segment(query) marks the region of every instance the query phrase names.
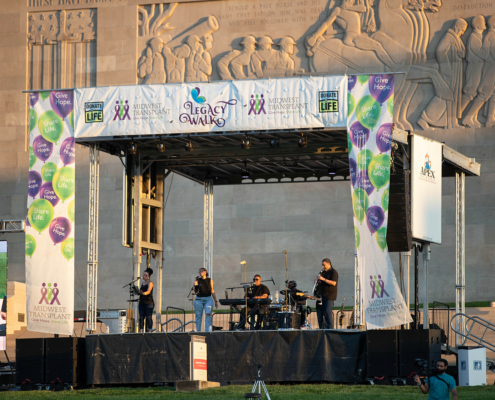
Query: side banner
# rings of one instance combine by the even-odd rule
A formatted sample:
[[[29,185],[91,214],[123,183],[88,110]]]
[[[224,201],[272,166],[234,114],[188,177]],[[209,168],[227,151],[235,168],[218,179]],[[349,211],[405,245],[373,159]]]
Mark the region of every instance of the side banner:
[[[330,77],[307,77],[182,84],[146,85],[75,89],[75,138],[88,137],[134,135],[160,135],[174,133],[241,131],[322,127],[346,127],[346,103],[345,99],[347,79],[344,75]]]
[[[394,75],[360,75],[348,77],[348,117],[347,122],[349,157],[355,235],[358,263],[361,273],[361,286],[364,290],[364,304],[367,329],[385,328],[407,323],[412,321],[396,280],[387,249],[387,227],[390,175],[390,168],[393,119]]]
[[[72,335],[73,330],[74,290],[74,261],[75,177],[75,147],[73,129],[74,118],[73,107],[73,90],[30,93],[30,144],[28,204],[25,241],[26,271],[27,323],[28,330],[47,333]]]

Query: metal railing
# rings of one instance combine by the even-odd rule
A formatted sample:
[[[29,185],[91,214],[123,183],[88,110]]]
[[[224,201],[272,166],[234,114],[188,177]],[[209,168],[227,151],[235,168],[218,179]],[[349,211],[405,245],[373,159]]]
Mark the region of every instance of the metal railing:
[[[174,321],[178,321],[181,325],[178,327],[173,326],[170,328],[172,333],[178,330],[182,332],[182,328],[186,325],[185,317],[186,313],[184,309],[168,306],[166,309],[166,322],[162,323],[162,332],[163,330],[164,325],[166,329],[166,332],[169,332],[169,326],[169,322]],[[182,317],[182,321],[179,316],[178,318],[174,317],[170,319],[169,318],[169,310],[172,311],[176,311],[171,314],[177,315],[175,314],[181,314]]]
[[[495,344],[491,343],[484,339],[487,332],[495,332],[495,325],[488,321],[480,317],[476,316],[468,316],[462,313],[456,313],[452,318],[450,322],[451,327],[454,332],[462,336],[463,338],[461,345],[464,345],[468,339],[486,348],[491,351],[495,352]],[[454,322],[457,323],[459,319],[464,319],[465,322],[464,329],[459,329],[459,330],[454,327]],[[473,328],[479,328],[484,329],[483,333],[481,337],[473,333]]]

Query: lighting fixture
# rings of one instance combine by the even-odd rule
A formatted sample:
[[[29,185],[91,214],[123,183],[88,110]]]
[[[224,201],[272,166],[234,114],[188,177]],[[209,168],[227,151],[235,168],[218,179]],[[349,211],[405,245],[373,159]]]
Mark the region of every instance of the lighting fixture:
[[[166,148],[165,149],[165,144],[163,142],[159,142],[157,145],[157,151],[161,153],[163,153],[164,152]]]
[[[132,142],[131,143],[128,148],[128,153],[132,155],[135,155],[137,152],[137,145]]]
[[[307,146],[308,142],[307,137],[302,134],[302,136],[299,140],[298,144],[300,148],[305,148]]]
[[[194,149],[194,147],[193,142],[189,141],[187,143],[186,141],[185,150],[188,151],[193,151]]]
[[[269,140],[270,147],[274,148],[279,146],[279,140],[274,138],[273,138]]]
[[[333,165],[333,161],[332,159],[330,167],[328,169],[328,175],[335,175],[337,171],[336,167]]]
[[[242,169],[241,174],[242,179],[248,179],[250,176],[250,172],[247,170],[243,170]]]
[[[246,135],[246,137],[242,140],[241,147],[245,149],[249,149],[251,146],[251,142],[250,138]]]

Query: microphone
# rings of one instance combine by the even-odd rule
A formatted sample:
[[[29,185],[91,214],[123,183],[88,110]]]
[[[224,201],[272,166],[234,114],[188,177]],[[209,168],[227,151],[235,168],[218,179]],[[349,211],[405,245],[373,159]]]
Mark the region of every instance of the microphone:
[[[244,261],[240,262],[241,265],[245,265],[246,263],[246,261]]]
[[[271,279],[274,285],[275,285],[275,282],[272,276]]]
[[[283,250],[283,253],[286,254],[287,254],[287,250]]]

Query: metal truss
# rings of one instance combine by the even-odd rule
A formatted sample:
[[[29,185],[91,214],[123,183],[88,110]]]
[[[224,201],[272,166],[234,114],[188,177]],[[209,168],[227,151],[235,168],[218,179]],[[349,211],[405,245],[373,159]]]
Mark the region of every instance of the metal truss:
[[[15,233],[24,232],[25,230],[25,220],[15,219],[17,220],[0,220],[0,235],[4,234],[5,233]]]
[[[461,314],[456,320],[456,334],[456,345],[462,345],[463,337],[465,334],[465,317],[463,316],[465,313],[465,172],[456,172],[455,177],[456,199],[455,207],[456,245],[456,314]]]
[[[213,275],[213,180],[207,180],[204,184],[204,267],[208,272],[210,279]]]

